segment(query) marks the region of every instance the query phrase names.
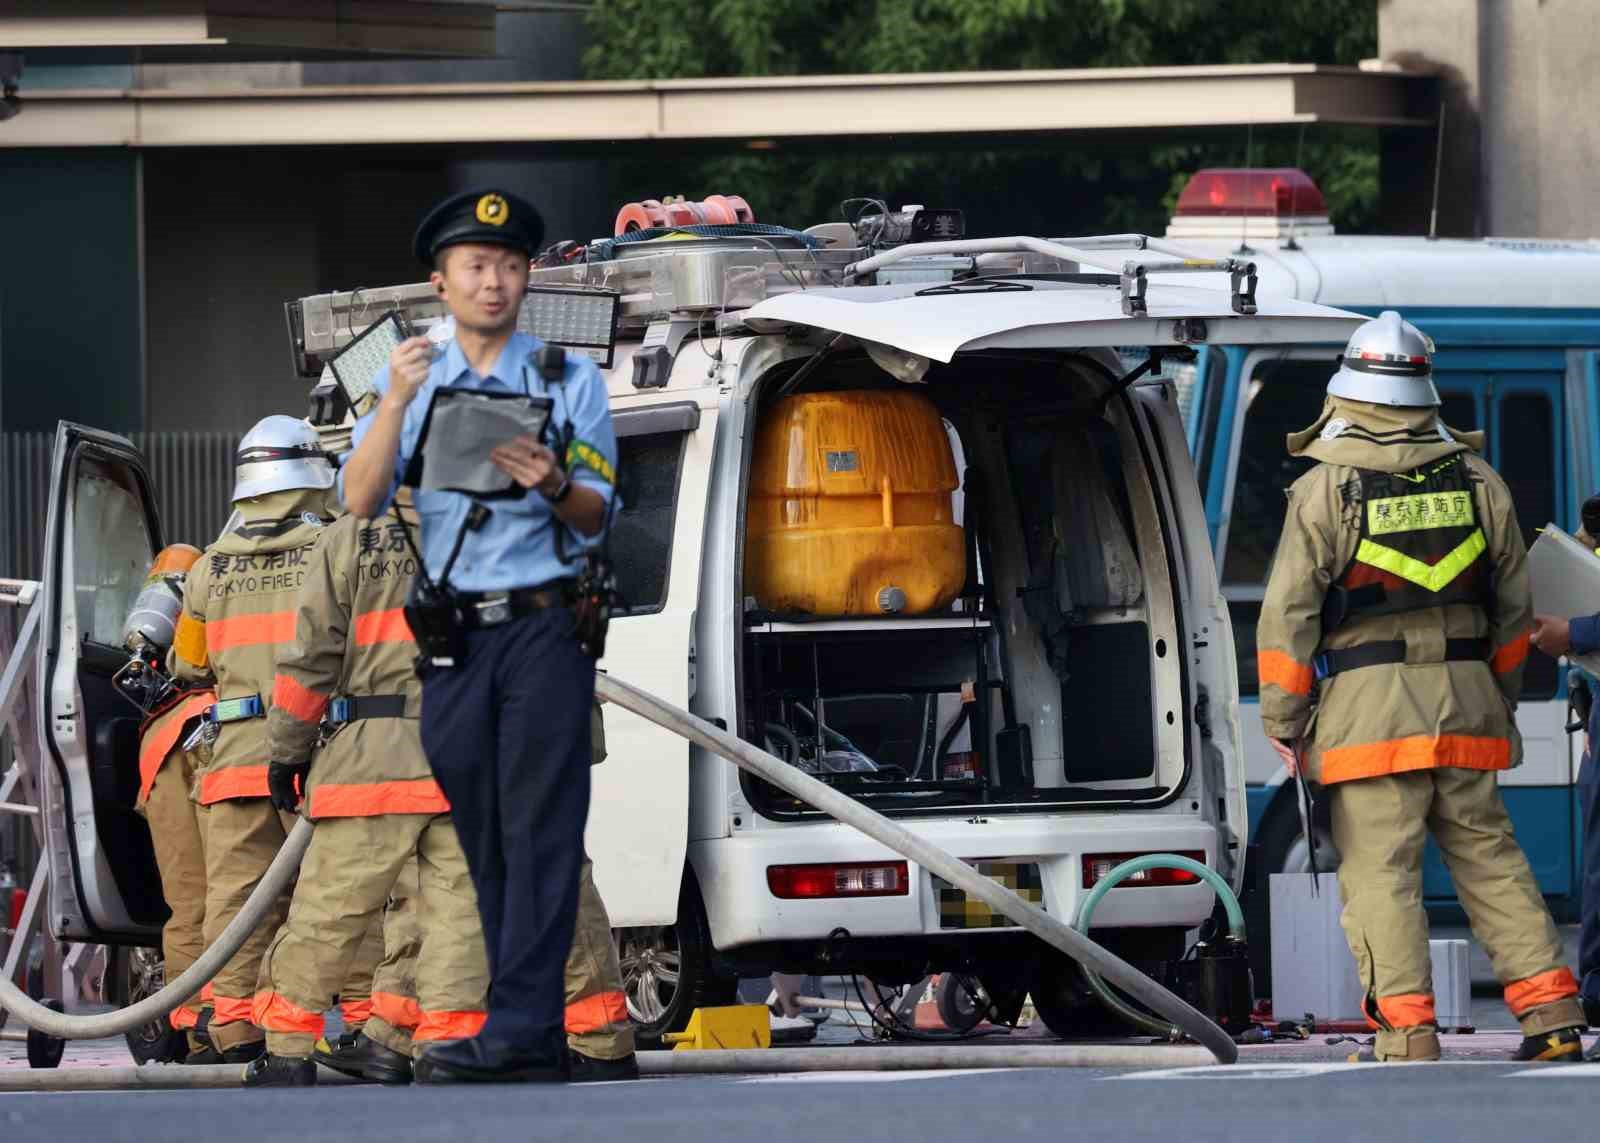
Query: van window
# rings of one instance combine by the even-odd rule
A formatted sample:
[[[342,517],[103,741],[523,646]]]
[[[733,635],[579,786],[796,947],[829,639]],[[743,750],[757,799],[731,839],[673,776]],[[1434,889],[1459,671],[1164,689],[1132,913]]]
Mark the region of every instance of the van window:
[[[1525,542],[1530,546],[1536,541],[1539,529],[1549,522],[1566,523],[1557,519],[1556,470],[1559,460],[1555,436],[1552,402],[1547,392],[1512,392],[1499,397],[1498,469],[1510,492]],[[1559,669],[1556,661],[1535,650],[1530,654],[1524,672],[1521,695],[1524,700],[1550,699],[1557,693]]]
[[[623,502],[612,525],[611,550],[622,602],[618,615],[658,612],[665,606],[678,490],[686,433],[674,431],[620,437],[619,441],[618,490]]]
[[[122,625],[142,585],[153,555],[152,540],[146,526],[145,511],[140,495],[124,471],[84,457],[78,464],[73,495],[73,579],[80,636],[106,646],[120,645]]]

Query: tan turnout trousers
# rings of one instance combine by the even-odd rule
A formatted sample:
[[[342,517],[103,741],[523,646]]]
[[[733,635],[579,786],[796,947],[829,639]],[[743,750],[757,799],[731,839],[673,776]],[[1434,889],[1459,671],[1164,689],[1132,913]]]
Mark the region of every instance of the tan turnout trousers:
[[[206,693],[188,698],[152,719],[145,727],[141,739],[142,790],[139,805],[148,822],[164,898],[171,912],[161,931],[165,979],[174,980],[197,960],[205,948],[206,869],[204,847],[204,809],[191,798],[198,770],[204,765],[204,746],[187,752],[182,747],[200,708],[214,697]],[[187,1030],[197,1026],[208,1003],[201,1003],[198,991],[168,1016],[174,1029]]]

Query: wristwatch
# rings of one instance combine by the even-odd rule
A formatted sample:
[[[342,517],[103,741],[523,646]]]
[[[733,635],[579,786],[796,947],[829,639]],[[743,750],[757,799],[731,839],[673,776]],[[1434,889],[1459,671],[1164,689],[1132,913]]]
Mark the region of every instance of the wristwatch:
[[[552,504],[559,504],[570,495],[572,488],[572,482],[569,476],[564,475],[562,482],[554,493],[544,494],[548,502]]]

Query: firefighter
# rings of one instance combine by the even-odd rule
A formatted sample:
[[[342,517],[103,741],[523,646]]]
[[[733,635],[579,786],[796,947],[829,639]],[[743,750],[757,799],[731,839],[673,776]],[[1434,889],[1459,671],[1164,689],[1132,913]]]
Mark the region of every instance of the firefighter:
[[[1360,1058],[1425,1061],[1440,1056],[1420,868],[1428,834],[1439,844],[1476,937],[1484,944],[1524,1036],[1518,1060],[1579,1060],[1583,1019],[1563,946],[1513,831],[1495,777],[1522,759],[1514,716],[1532,619],[1525,546],[1506,484],[1478,454],[1482,434],[1453,433],[1440,421],[1431,373],[1432,342],[1393,310],[1357,329],[1330,384],[1322,415],[1311,427],[1288,438],[1289,454],[1321,462],[1294,483],[1258,626],[1258,660],[1263,726],[1287,767],[1326,788],[1340,864],[1342,923],[1366,990],[1365,1011],[1378,1034]]]
[[[168,666],[174,679],[187,684],[214,684],[217,701],[204,713],[210,758],[196,778],[195,793],[205,825],[206,890],[204,940],[210,946],[239,910],[283,843],[293,818],[276,810],[269,799],[265,713],[270,696],[276,650],[294,637],[294,598],[305,573],[311,546],[334,515],[334,470],[307,424],[287,416],[269,416],[243,436],[236,458],[235,519],[194,565],[185,584],[183,609]],[[223,1062],[248,1062],[263,1052],[263,1034],[250,1018],[262,954],[285,915],[286,898],[268,916],[212,981],[213,1009],[208,1036]]]
[[[154,706],[141,728],[139,759],[140,784],[135,805],[146,817],[169,916],[161,929],[165,978],[174,979],[193,964],[206,947],[203,935],[206,887],[202,811],[190,795],[197,775],[209,752],[192,738],[203,714],[215,701],[214,691],[203,689],[171,689]],[[185,1036],[185,1062],[218,1062],[205,1037],[205,1026],[210,1021],[210,1002],[195,994],[168,1015],[170,1027]],[[181,581],[201,554],[197,548],[182,543],[163,550],[154,562],[152,577],[168,570],[170,579]]]
[[[273,762],[268,782],[281,809],[303,801],[317,826],[286,921],[264,958],[254,1017],[267,1031],[268,1053],[245,1072],[245,1086],[314,1085],[314,1056],[339,1071],[378,1082],[403,1083],[411,1078],[411,1051],[477,1034],[483,1023],[488,971],[471,880],[442,792],[429,771],[417,723],[421,687],[412,668],[416,646],[401,609],[417,569],[404,529],[417,527],[415,511],[403,501],[373,522],[348,516],[328,529],[314,550],[297,608],[295,641],[279,655],[268,727]],[[586,1033],[575,1046],[588,1049],[574,1078],[620,1078],[618,1070],[635,1069],[609,924],[585,868],[583,879],[594,902],[568,963],[568,978],[579,980],[567,1013],[568,1028]],[[325,1000],[344,977],[348,960],[382,915],[388,949],[373,988],[373,1015],[364,1032],[338,1047],[316,1047]],[[339,728],[313,757],[319,725],[328,720]],[[607,990],[602,966],[608,963],[615,986]]]
[[[579,627],[602,613],[576,605],[586,548],[604,532],[615,480],[616,448],[605,383],[589,359],[541,353],[541,341],[516,330],[518,309],[543,226],[533,206],[508,191],[485,189],[451,197],[434,208],[418,228],[413,247],[456,325],[440,355],[425,337],[403,341],[373,381],[381,400],[356,426],[354,451],[340,474],[345,504],[358,515],[379,516],[422,453],[423,430],[435,393],[445,386],[550,402],[546,436],[518,435],[483,450],[508,486],[492,504],[457,490],[419,490],[420,548],[428,578],[412,606],[424,655],[422,735],[429,762],[450,800],[476,888],[492,982],[487,1019],[480,1035],[429,1051],[418,1060],[417,1077],[443,1082],[568,1080],[572,1073],[565,1036],[563,971],[576,921],[588,801],[595,644],[599,626]]]

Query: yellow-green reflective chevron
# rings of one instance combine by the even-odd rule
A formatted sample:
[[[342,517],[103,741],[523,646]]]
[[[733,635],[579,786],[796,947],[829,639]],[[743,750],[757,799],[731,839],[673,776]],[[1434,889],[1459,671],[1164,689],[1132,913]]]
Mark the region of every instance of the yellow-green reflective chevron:
[[[1471,491],[1463,490],[1379,498],[1367,502],[1368,534],[1381,535],[1455,527],[1470,527],[1476,522]]]
[[[1464,541],[1436,564],[1430,565],[1396,550],[1382,546],[1368,539],[1361,540],[1356,553],[1357,561],[1386,571],[1432,592],[1440,592],[1470,566],[1476,558],[1487,549],[1486,537],[1481,529],[1475,529]]]

